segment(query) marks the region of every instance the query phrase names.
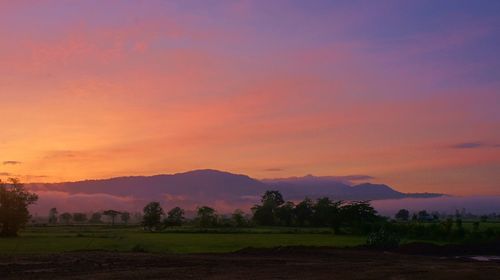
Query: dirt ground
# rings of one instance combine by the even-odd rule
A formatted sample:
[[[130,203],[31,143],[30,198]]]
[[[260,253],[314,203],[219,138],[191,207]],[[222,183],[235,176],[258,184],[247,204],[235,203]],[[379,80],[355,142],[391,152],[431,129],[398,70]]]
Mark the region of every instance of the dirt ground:
[[[217,254],[185,254],[180,255],[170,254],[87,252],[68,253],[49,255],[0,257],[0,279],[302,279],[469,279],[500,279],[500,263],[472,261],[466,258],[423,256],[356,249],[286,247],[270,249],[246,249],[235,253]]]

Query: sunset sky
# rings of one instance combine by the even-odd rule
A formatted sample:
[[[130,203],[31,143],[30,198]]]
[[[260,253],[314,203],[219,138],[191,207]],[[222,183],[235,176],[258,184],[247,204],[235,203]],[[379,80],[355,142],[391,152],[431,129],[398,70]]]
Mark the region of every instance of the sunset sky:
[[[306,175],[368,175],[403,192],[441,192],[460,195],[500,195],[500,1],[224,1],[45,1],[0,1],[0,178],[18,177],[27,182],[48,182],[181,172],[194,169],[211,168],[246,174],[255,178],[272,178]]]

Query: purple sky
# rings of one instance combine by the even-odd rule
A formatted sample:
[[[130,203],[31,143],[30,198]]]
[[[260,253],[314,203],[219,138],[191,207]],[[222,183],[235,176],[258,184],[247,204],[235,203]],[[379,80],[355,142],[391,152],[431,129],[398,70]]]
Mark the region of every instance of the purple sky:
[[[256,178],[297,176],[307,174],[341,176],[363,173],[405,192],[440,192],[463,195],[499,195],[500,176],[500,1],[132,1],[41,1],[0,1],[0,98],[2,105],[0,112],[0,178],[15,176],[25,181],[56,181],[179,172],[199,168],[212,168],[247,174]]]

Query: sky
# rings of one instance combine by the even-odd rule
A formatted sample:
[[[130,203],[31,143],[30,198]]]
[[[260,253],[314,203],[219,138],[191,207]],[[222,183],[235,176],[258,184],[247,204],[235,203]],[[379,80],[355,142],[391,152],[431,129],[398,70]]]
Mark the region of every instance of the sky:
[[[93,1],[21,1],[0,0],[0,178],[17,177],[26,182],[53,182],[135,175],[151,175],[207,168],[246,174],[255,178],[277,178],[309,174],[338,176],[368,175],[403,192],[440,192],[457,195],[500,195],[500,1],[471,1],[209,1]]]

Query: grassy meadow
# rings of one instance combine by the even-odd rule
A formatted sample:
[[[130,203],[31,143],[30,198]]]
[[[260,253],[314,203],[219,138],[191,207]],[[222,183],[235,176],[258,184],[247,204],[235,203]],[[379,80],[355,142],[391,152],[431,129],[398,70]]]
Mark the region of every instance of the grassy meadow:
[[[351,247],[365,244],[367,237],[358,235],[335,235],[330,228],[261,227],[243,228],[210,228],[204,229],[190,226],[169,228],[161,232],[145,232],[140,226],[108,225],[73,225],[67,226],[60,225],[56,226],[29,226],[20,233],[19,237],[13,238],[0,238],[0,254],[4,255],[19,254],[33,254],[100,250],[105,251],[135,252],[174,253],[215,253],[232,252],[248,247],[262,248],[284,246],[318,246]],[[500,229],[500,223],[490,222],[481,222],[479,228],[480,232],[489,228]],[[463,226],[467,229],[472,229],[472,222],[464,222]],[[425,241],[441,244],[447,243],[446,241],[429,240]],[[404,243],[418,240],[402,240]]]
[[[168,230],[164,232],[154,233],[144,232],[140,227],[110,226],[86,226],[79,226],[28,227],[16,238],[8,238],[0,239],[0,254],[52,253],[91,250],[120,251],[124,252],[131,251],[141,251],[161,253],[192,253],[231,252],[247,247],[270,247],[299,245],[312,246],[329,246],[344,247],[360,245],[365,243],[367,237],[361,236],[341,236],[332,234],[329,229],[252,228],[239,230],[229,229],[198,230],[190,228]]]

